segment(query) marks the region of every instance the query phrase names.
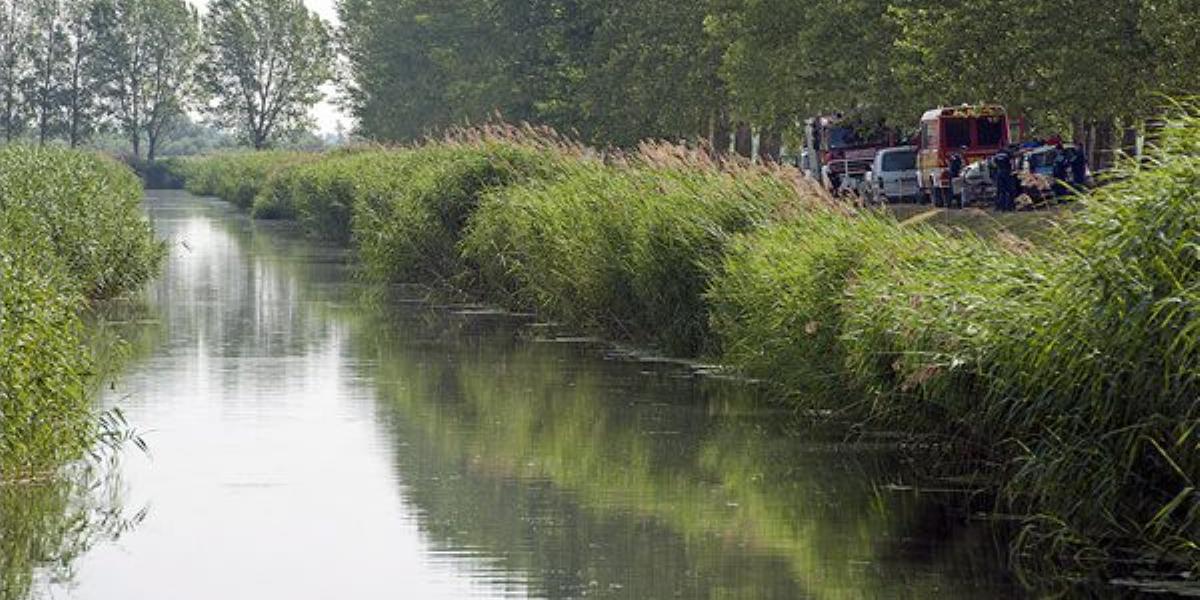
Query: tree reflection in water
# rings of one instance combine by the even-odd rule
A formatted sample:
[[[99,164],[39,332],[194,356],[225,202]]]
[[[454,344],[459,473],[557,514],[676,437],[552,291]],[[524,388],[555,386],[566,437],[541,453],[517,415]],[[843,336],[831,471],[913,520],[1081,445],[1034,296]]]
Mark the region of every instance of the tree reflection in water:
[[[42,597],[47,584],[69,585],[74,576],[74,562],[98,544],[116,540],[133,529],[145,518],[147,508],[130,511],[123,506],[121,480],[114,461],[108,460],[99,465],[84,465],[68,468],[63,476],[50,480],[28,483],[0,483],[0,600],[24,600]]]

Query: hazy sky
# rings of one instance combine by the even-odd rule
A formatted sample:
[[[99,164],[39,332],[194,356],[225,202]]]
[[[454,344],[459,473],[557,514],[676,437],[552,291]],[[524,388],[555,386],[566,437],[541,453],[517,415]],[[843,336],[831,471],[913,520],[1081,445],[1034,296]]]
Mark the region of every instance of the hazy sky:
[[[349,116],[342,113],[337,107],[332,104],[334,89],[330,87],[326,91],[326,101],[314,108],[313,115],[317,122],[318,128],[321,132],[329,133],[335,130],[339,121],[343,122],[348,130],[351,124]],[[337,23],[337,18],[335,6],[335,0],[304,0],[306,5],[326,19],[333,23]],[[188,0],[202,9],[209,0]]]

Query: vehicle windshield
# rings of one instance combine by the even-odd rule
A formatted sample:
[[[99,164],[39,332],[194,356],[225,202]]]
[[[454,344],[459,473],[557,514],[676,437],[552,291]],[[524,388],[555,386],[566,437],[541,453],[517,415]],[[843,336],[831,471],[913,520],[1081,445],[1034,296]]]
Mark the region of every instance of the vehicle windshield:
[[[916,170],[916,153],[913,151],[897,151],[885,153],[882,160],[882,167],[884,172],[907,171]]]
[[[977,120],[977,138],[980,146],[991,147],[997,147],[1003,145],[1005,131],[1007,127],[1006,120],[1002,117],[988,117]]]
[[[848,127],[834,127],[829,129],[829,149],[840,149],[860,145],[864,143],[864,141],[855,129]]]
[[[944,131],[943,146],[952,149],[957,149],[971,146],[971,123],[969,119],[955,118],[944,120]]]

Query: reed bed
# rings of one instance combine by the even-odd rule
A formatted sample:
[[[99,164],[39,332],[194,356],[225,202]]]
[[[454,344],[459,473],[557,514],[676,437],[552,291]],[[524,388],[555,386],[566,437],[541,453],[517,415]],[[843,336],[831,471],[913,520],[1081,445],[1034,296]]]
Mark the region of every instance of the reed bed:
[[[244,152],[212,155],[202,160],[180,160],[170,165],[184,180],[184,188],[196,195],[218,197],[243,209],[250,209],[263,189],[276,173],[289,167],[314,159],[312,154],[282,151]]]
[[[302,221],[312,232],[355,245],[367,276],[376,281],[433,283],[617,338],[653,345],[668,353],[717,359],[765,382],[795,407],[844,413],[948,439],[951,462],[969,462],[994,482],[999,509],[1029,515],[1018,548],[1033,555],[1115,558],[1125,551],[1200,568],[1200,411],[1197,406],[1200,359],[1198,300],[1200,268],[1200,120],[1181,114],[1149,164],[1125,164],[1118,182],[1100,189],[1068,224],[1031,244],[1011,236],[948,235],[928,225],[900,223],[888,215],[838,203],[789,171],[712,160],[705,153],[654,143],[625,154],[594,153],[546,132],[492,128],[408,147],[359,149],[311,159],[222,157],[197,168],[243,205],[245,192],[228,173],[258,173],[269,162],[273,181],[254,203]],[[226,167],[230,160],[256,162],[254,167]]]
[[[94,374],[91,352],[86,346],[80,316],[90,302],[115,297],[136,288],[155,275],[164,252],[140,210],[141,186],[132,172],[116,162],[88,154],[64,150],[10,147],[0,150],[0,472],[0,482],[20,480],[56,467],[87,452],[100,432],[88,398]]]

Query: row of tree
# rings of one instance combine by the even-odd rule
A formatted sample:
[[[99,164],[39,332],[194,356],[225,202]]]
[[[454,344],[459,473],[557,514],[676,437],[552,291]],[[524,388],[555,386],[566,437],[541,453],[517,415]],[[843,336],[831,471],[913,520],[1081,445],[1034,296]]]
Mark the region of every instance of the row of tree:
[[[365,135],[384,140],[407,140],[455,123],[484,120],[495,113],[577,131],[594,143],[626,145],[645,137],[727,140],[732,129],[741,146],[748,146],[747,128],[752,125],[777,142],[779,133],[794,133],[804,117],[834,111],[863,111],[902,127],[912,127],[927,107],[985,100],[1005,104],[1039,130],[1091,138],[1111,148],[1121,130],[1133,135],[1168,97],[1200,92],[1200,15],[1193,0],[1056,0],[1052,2],[1013,2],[1009,0],[477,0],[340,0],[341,44],[352,68],[346,98]]]
[[[127,139],[134,157],[153,160],[166,137],[177,128],[188,126],[192,113],[203,113],[219,126],[237,131],[244,141],[260,149],[308,124],[308,110],[320,97],[320,86],[333,76],[332,29],[298,0],[213,0],[203,18],[186,0],[0,0],[0,132],[8,142],[28,138],[43,144],[58,139],[76,147],[104,129],[118,132]]]

